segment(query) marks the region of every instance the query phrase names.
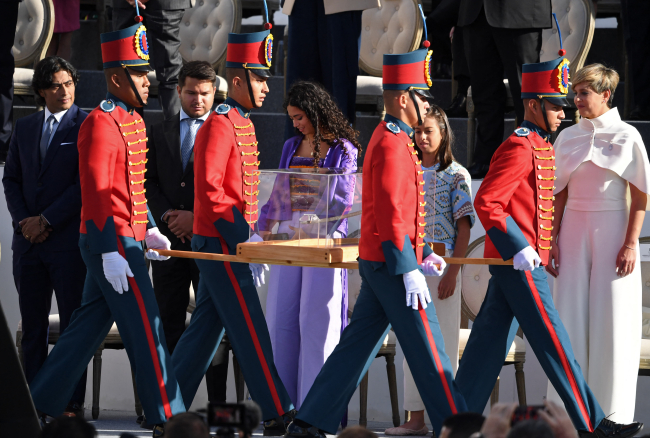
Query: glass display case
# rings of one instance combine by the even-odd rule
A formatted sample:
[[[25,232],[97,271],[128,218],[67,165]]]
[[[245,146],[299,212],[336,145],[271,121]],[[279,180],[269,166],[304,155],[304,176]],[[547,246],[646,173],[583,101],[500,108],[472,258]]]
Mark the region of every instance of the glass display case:
[[[249,235],[256,234],[262,238],[262,242],[239,244],[238,255],[254,259],[294,261],[304,265],[311,263],[318,265],[336,263],[354,262],[358,256],[358,242],[361,224],[361,210],[362,180],[361,171],[351,172],[347,169],[333,168],[297,168],[284,170],[260,170],[257,199],[258,219]]]

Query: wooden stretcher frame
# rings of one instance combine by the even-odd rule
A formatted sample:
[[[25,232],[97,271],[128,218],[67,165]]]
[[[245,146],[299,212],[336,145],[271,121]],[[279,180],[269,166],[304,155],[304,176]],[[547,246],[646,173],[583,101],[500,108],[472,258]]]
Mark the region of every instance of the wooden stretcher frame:
[[[187,251],[161,250],[155,250],[160,254],[165,256],[242,263],[260,263],[278,265],[331,268],[358,269],[358,239],[349,238],[341,239],[327,239],[328,245],[321,244],[326,239],[317,239],[283,240],[241,243],[237,247],[237,255],[228,255]],[[504,261],[498,258],[482,258],[442,257],[447,264],[508,265],[512,265],[512,260]],[[433,244],[433,250],[440,255],[444,255],[444,244]]]

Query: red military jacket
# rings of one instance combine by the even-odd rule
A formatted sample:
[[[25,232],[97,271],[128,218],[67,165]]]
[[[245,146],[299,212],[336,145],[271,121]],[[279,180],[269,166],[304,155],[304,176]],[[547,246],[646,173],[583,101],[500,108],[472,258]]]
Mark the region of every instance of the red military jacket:
[[[430,254],[431,250],[424,242],[425,211],[423,171],[411,137],[413,130],[399,119],[386,114],[385,120],[381,122],[375,130],[371,139],[364,159],[361,230],[359,249],[360,258],[367,261],[385,262],[391,275],[399,275],[419,268],[423,258]]]
[[[143,119],[131,109],[127,112],[127,106],[110,94],[107,99],[91,112],[81,126],[78,137],[78,143],[82,204],[80,233],[87,235],[87,243],[92,253],[99,254],[118,250],[116,236],[131,237],[138,241],[143,240],[147,229],[156,225],[148,210],[144,186],[146,167],[146,130]]]
[[[219,105],[215,112],[208,117],[197,134],[194,147],[195,198],[193,232],[198,235],[210,237],[221,237],[234,249],[238,243],[248,240],[251,228],[257,222],[258,214],[259,174],[259,163],[255,130],[247,112],[234,99],[228,98],[224,104]]]
[[[492,159],[489,171],[483,181],[474,201],[475,210],[487,233],[484,256],[489,258],[500,257],[506,261],[529,245],[537,251],[544,265],[548,264],[548,257],[551,246],[551,236],[553,212],[555,169],[555,159],[553,147],[548,141],[548,134],[535,125],[526,121],[497,149]]]

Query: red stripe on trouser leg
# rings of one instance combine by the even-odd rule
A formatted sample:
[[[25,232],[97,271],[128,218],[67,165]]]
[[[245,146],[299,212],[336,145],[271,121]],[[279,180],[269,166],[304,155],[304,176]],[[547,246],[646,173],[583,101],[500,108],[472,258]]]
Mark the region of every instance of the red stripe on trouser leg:
[[[234,289],[242,311],[259,359],[277,411],[281,417],[285,413],[281,404],[269,367],[267,363],[249,312],[240,287],[231,266],[230,262],[224,262],[226,270]],[[226,242],[221,238],[219,238],[222,248],[224,254],[227,255],[229,254]]]
[[[146,310],[140,290],[134,277],[127,277],[130,285],[133,290],[139,309],[142,319],[146,336],[152,359],[160,392],[165,415],[167,419],[171,418],[172,414],[170,405],[162,372],[160,366],[160,362],[154,340],[150,322]],[[126,259],[125,252],[122,243],[118,237],[118,249],[120,254]]]
[[[559,357],[570,384],[572,390],[584,420],[588,427],[591,433],[594,429],[585,404],[579,389],[574,375],[563,347],[553,327],[537,289],[530,271],[525,271],[525,275],[536,304],[551,338]]]
[[[429,325],[428,318],[424,309],[419,304],[419,311],[433,356],[436,367],[449,404],[453,415],[458,413],[458,412],[448,383],[444,371],[431,330]]]

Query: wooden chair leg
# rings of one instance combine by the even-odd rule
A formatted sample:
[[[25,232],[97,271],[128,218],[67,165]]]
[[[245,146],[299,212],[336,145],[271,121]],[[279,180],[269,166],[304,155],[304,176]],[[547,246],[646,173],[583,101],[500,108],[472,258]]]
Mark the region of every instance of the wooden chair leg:
[[[240,403],[244,401],[245,397],[245,382],[244,378],[243,373],[237,359],[233,353],[233,368],[235,379],[235,386],[236,390],[237,402]]]
[[[524,371],[523,366],[524,368],[524,362],[515,362],[514,364],[515,372],[515,376],[517,388],[518,398],[520,406],[527,406],[526,396],[525,379]]]
[[[137,416],[139,416],[143,415],[143,411],[141,401],[140,401],[138,393],[134,373],[132,368],[131,370],[132,380],[134,395],[135,405],[135,409]]]
[[[101,378],[102,356],[102,352],[104,348],[103,342],[95,353],[93,359],[93,390],[92,413],[92,417],[95,421],[99,416],[99,404],[100,392]]]
[[[500,377],[498,377],[496,381],[495,385],[491,394],[490,401],[490,405],[493,406],[499,401],[499,387]]]
[[[367,427],[367,409],[368,387],[368,380],[369,370],[362,380],[359,386],[360,396],[360,410],[359,425],[363,427]]]
[[[398,400],[397,386],[396,377],[396,371],[394,361],[394,354],[385,355],[390,397],[392,409],[393,422],[395,428],[400,425],[400,418]]]

